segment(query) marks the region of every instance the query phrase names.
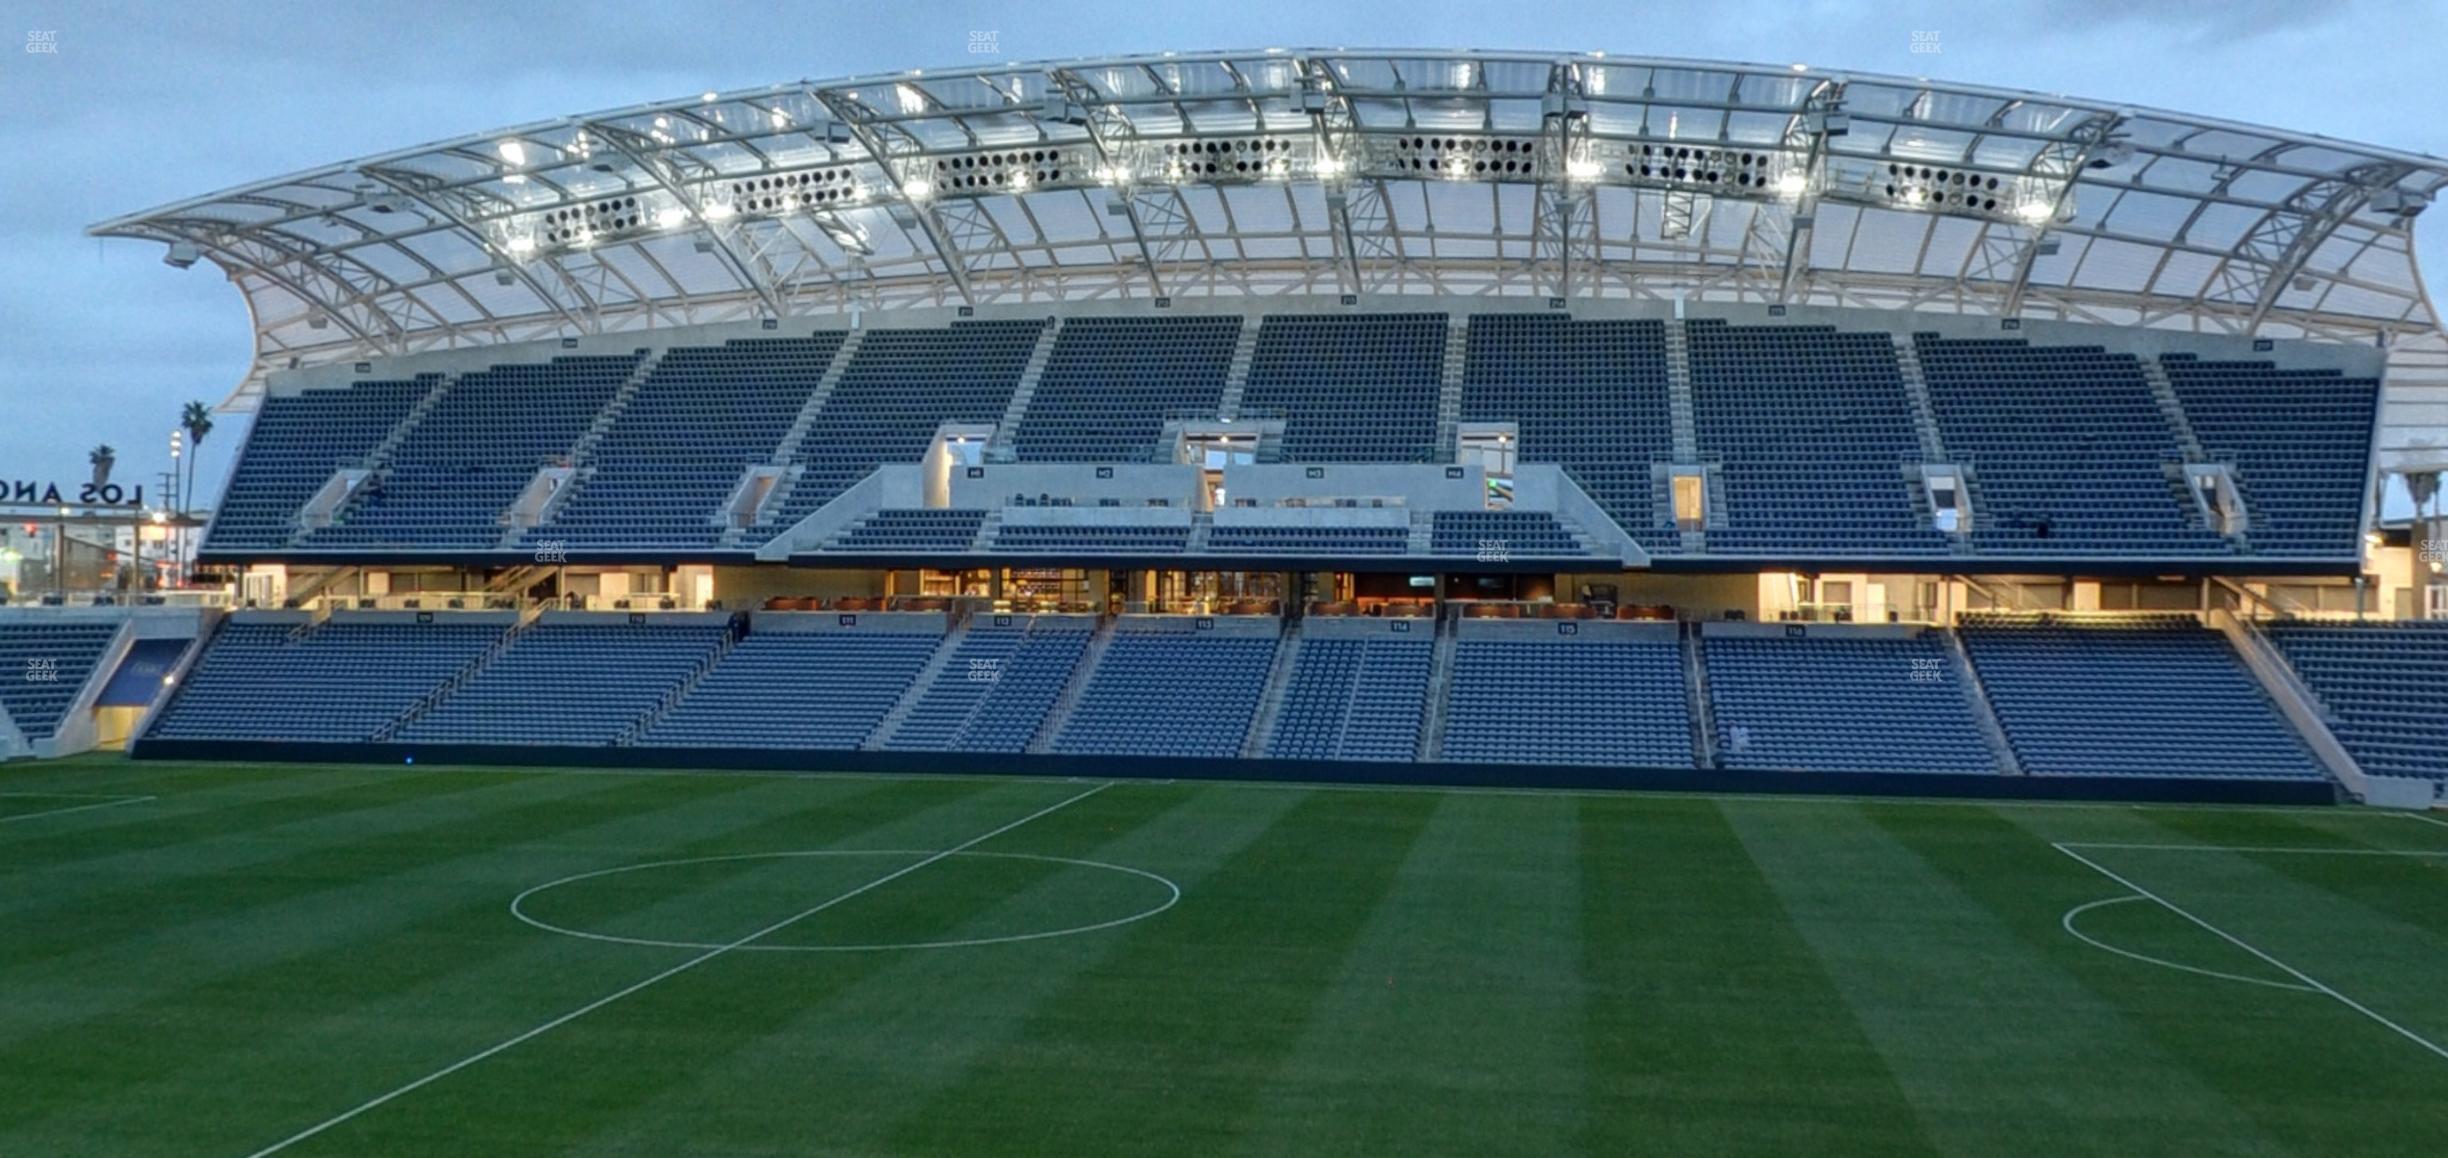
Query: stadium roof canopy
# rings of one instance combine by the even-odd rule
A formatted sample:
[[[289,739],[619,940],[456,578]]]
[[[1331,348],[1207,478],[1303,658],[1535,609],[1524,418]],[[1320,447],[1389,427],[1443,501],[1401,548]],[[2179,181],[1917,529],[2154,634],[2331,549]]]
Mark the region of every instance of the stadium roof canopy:
[[[2413,261],[2411,224],[2448,179],[2442,159],[2293,132],[2077,98],[1806,67],[1551,53],[1268,49],[1009,64],[783,84],[532,123],[316,169],[98,223],[92,234],[167,242],[173,265],[211,260],[248,296],[259,356],[233,402],[243,406],[283,367],[582,334],[879,308],[1165,296],[1351,293],[1645,297],[1917,309],[2359,341],[2439,333]]]

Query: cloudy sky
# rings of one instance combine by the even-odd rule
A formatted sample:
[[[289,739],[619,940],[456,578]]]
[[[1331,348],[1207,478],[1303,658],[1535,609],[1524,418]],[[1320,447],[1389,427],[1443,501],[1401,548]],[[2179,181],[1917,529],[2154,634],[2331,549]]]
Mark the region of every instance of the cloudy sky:
[[[0,298],[0,478],[81,479],[94,443],[118,446],[122,479],[149,481],[168,466],[167,435],[184,400],[220,401],[246,370],[251,334],[242,298],[206,263],[180,273],[161,265],[159,245],[86,239],[82,228],[109,216],[304,168],[495,127],[717,89],[917,67],[971,64],[970,33],[993,31],[1003,59],[1024,60],[1159,50],[1314,45],[1585,50],[1821,65],[2016,87],[2221,116],[2448,156],[2436,84],[2441,45],[2448,45],[2448,0],[1984,0],[1962,4],[1621,0],[1611,3],[1244,1],[1240,3],[762,3],[568,7],[462,3],[0,2]],[[243,435],[243,419],[228,415],[202,450],[210,494]],[[2436,297],[2448,267],[2448,223],[2429,222],[2421,253]],[[1939,53],[1913,53],[1913,32],[1936,32]],[[47,33],[55,53],[23,52],[31,33]]]

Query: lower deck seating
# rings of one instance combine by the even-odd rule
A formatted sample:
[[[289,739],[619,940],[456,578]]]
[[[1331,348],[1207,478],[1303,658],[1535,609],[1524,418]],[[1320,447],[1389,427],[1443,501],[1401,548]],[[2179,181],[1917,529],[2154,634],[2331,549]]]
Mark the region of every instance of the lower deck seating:
[[[1679,644],[1671,639],[1597,642],[1464,638],[1457,642],[1441,754],[1446,760],[1689,768],[1693,760],[1690,716]]]
[[[1266,754],[1275,759],[1414,760],[1427,704],[1433,648],[1430,638],[1369,637],[1365,638],[1310,638],[1300,645]]]
[[[1967,618],[1961,632],[1993,707],[2025,772],[2037,775],[2182,775],[2208,777],[2320,779],[2324,774],[2226,640],[2187,616],[2151,616],[2110,620],[2029,619],[1981,615]]]
[[[1813,632],[1801,638],[1705,635],[1704,646],[1708,690],[1720,761],[1728,768],[1821,771],[1991,773],[1999,771],[1950,648],[1934,631],[1909,638]]]
[[[1085,621],[1066,626],[973,626],[961,635],[948,661],[917,695],[917,700],[884,744],[887,749],[1013,753],[1025,751],[1041,730],[1068,683],[1091,637]]]
[[[506,629],[502,622],[465,623],[443,618],[426,624],[404,619],[381,621],[331,620],[309,628],[299,624],[234,621],[224,625],[211,641],[149,733],[151,738],[362,743],[410,709],[499,640]]]
[[[117,622],[85,623],[12,623],[0,626],[0,702],[28,741],[52,737],[120,628]]]
[[[2307,621],[2275,624],[2266,632],[2328,712],[2331,731],[2367,773],[2448,779],[2448,621],[2348,624]]]
[[[1274,636],[1220,636],[1211,634],[1120,631],[1114,637],[1052,748],[1059,753],[1229,758],[1240,755],[1259,698],[1268,677],[1277,640]]]
[[[943,638],[935,634],[767,631],[746,636],[675,705],[646,729],[638,741],[641,745],[829,749],[856,750],[904,695]]]
[[[643,624],[542,623],[519,634],[474,676],[400,731],[399,740],[420,743],[524,744],[607,746],[619,741],[701,669],[728,638],[729,626],[684,621],[665,623],[650,618]]]

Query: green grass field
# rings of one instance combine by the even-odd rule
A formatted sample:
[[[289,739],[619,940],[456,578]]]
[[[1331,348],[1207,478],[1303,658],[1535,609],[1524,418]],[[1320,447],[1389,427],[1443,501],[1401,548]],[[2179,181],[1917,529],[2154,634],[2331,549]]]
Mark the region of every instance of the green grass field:
[[[2448,824],[2376,812],[1998,805],[997,779],[748,776],[182,765],[90,759],[0,769],[0,1155],[1509,1154],[2440,1154],[2448,1117]]]

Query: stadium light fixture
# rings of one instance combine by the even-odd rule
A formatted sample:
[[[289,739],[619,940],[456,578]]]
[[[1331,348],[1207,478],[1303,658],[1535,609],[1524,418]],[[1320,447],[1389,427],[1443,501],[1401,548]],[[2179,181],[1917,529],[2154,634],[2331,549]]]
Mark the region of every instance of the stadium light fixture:
[[[1776,189],[1779,195],[1788,198],[1798,198],[1807,190],[1808,180],[1806,175],[1798,171],[1785,173],[1778,178]]]
[[[1573,158],[1567,162],[1566,169],[1568,179],[1580,182],[1585,182],[1597,179],[1603,171],[1599,161],[1586,157]]]
[[[710,90],[701,93],[701,98],[704,103],[712,103],[717,100],[717,92]]]
[[[2055,205],[2046,199],[2032,198],[2023,201],[2017,205],[2015,212],[2025,222],[2036,225],[2046,222],[2055,214]]]
[[[932,183],[923,177],[906,181],[902,188],[905,197],[913,202],[921,202],[930,198],[933,193]]]
[[[188,242],[175,242],[170,244],[162,260],[165,264],[174,268],[183,269],[193,266],[200,257],[200,252],[197,246]]]
[[[525,165],[527,158],[526,151],[523,142],[513,139],[507,139],[497,143],[497,154],[506,162],[512,165]]]
[[[658,226],[666,230],[679,228],[685,224],[690,217],[686,209],[676,206],[666,206],[655,215]]]
[[[509,238],[506,247],[511,254],[522,256],[532,253],[537,248],[533,237],[523,236]]]
[[[1333,178],[1342,176],[1347,168],[1346,162],[1337,156],[1321,154],[1315,163],[1315,173],[1322,178]]]
[[[706,220],[713,221],[729,219],[736,211],[730,203],[724,202],[707,203],[703,208],[702,213]]]

